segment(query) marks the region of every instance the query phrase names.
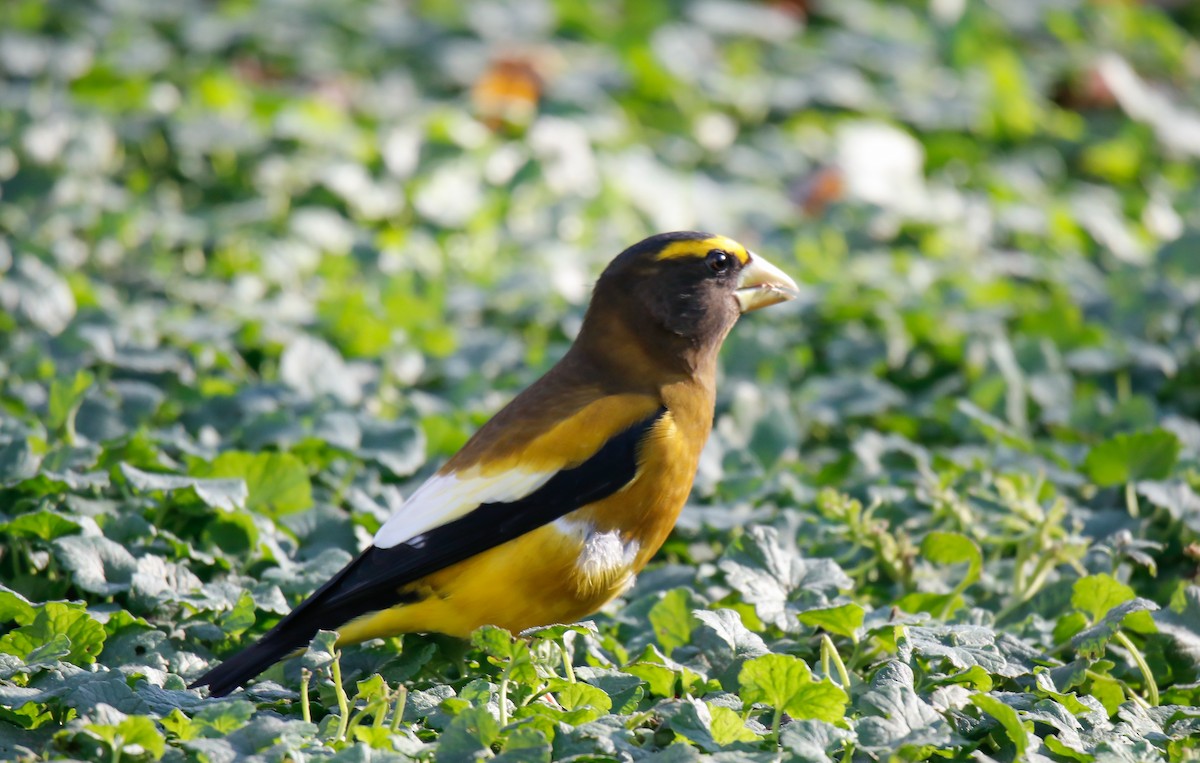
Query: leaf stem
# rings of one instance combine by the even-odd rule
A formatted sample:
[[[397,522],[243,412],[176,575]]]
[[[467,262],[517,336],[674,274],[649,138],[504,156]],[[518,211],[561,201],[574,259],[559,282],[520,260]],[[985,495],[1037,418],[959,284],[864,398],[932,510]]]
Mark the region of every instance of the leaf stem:
[[[385,683],[382,697],[377,698],[371,703],[374,707],[374,716],[372,724],[374,728],[382,728],[387,718],[387,714],[390,695],[388,688]]]
[[[509,679],[506,671],[505,675],[501,680],[499,685],[498,718],[500,727],[502,728],[508,725],[508,687]]]
[[[397,732],[402,721],[407,699],[407,688],[402,684],[398,686],[390,729],[393,734]]]
[[[571,658],[565,645],[559,644],[558,646],[562,655],[565,675],[566,678],[569,683],[576,683],[576,677],[571,662]]]
[[[628,720],[625,721],[624,725],[626,729],[632,730],[638,727],[647,720],[653,717],[654,713],[650,711],[643,711],[643,712],[630,716]]]
[[[1138,517],[1140,513],[1139,503],[1137,497],[1134,483],[1131,481],[1125,484],[1125,500],[1127,509],[1131,517]]]
[[[301,687],[300,691],[301,697],[301,709],[303,721],[311,723],[311,713],[309,691],[309,684],[312,673],[308,668],[303,668],[301,674]]]
[[[1043,556],[1039,561],[1032,576],[1023,590],[1015,591],[1010,601],[996,614],[995,619],[996,623],[1002,623],[1017,609],[1029,601],[1044,585],[1047,578],[1057,562],[1056,558],[1052,556]]]
[[[1132,658],[1142,673],[1148,695],[1147,700],[1151,706],[1158,706],[1160,701],[1159,691],[1155,680],[1149,667],[1140,651],[1123,631],[1117,630],[1113,638],[1128,650]]]
[[[335,654],[331,667],[331,671],[334,684],[335,695],[337,699],[339,711],[339,723],[334,741],[343,741],[348,728],[349,720],[349,714],[348,699],[342,683],[342,677],[340,665],[340,651]]]
[[[1116,376],[1116,390],[1118,402],[1124,403],[1130,399],[1131,395],[1131,378],[1128,370],[1122,370]]]
[[[823,634],[822,636],[820,656],[822,674],[827,677],[831,677],[831,669],[829,651],[826,644],[828,640],[827,634]]]
[[[828,677],[827,661],[825,655],[828,653],[837,671],[841,684],[842,688],[848,691],[850,687],[850,681],[847,669],[841,658],[839,653],[828,634],[822,634],[822,654],[823,666]]]

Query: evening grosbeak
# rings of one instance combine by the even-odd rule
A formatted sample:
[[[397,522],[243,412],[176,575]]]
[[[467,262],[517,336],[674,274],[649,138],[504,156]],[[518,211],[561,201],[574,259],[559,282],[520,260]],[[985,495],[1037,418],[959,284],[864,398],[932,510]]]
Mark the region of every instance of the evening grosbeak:
[[[224,696],[282,658],[306,646],[319,629],[339,629],[339,646],[406,632],[437,632],[463,637],[487,623],[517,632],[531,627],[580,619],[626,590],[667,538],[688,496],[713,419],[717,352],[740,314],[794,298],[797,285],[776,267],[729,238],[701,232],[674,232],[653,236],[625,250],[601,273],[576,341],[557,364],[492,418],[381,526],[370,546],[254,644],[199,678],[193,686],[209,685],[212,696]]]

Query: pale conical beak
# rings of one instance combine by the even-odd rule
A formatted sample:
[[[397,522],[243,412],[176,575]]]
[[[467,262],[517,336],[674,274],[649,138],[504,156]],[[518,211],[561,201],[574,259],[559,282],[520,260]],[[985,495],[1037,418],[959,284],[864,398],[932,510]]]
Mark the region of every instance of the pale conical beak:
[[[742,269],[735,294],[742,314],[793,299],[798,296],[798,287],[790,277],[758,254],[749,253],[750,260]]]

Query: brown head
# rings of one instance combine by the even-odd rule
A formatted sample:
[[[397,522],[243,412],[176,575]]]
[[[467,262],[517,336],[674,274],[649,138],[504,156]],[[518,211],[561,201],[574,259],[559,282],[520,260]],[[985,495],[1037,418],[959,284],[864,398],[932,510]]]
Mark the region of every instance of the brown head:
[[[610,263],[598,280],[576,346],[587,355],[637,371],[690,375],[711,372],[717,351],[740,314],[795,298],[797,287],[793,280],[766,260],[728,237],[692,231],[658,234],[629,247]]]

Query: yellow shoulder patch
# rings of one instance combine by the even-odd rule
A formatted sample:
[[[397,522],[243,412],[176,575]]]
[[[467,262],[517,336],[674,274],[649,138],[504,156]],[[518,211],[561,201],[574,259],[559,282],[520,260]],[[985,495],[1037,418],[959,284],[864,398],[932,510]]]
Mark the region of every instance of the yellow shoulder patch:
[[[710,250],[721,249],[736,257],[744,265],[749,261],[749,255],[745,247],[732,239],[719,235],[704,239],[700,239],[677,241],[671,243],[659,252],[656,259],[661,260],[688,257],[705,257]]]
[[[455,463],[455,471],[468,471],[474,466],[482,476],[495,476],[515,469],[530,472],[554,472],[579,465],[596,453],[609,439],[655,412],[661,404],[656,398],[640,394],[621,394],[598,398],[530,440],[518,444],[508,440],[498,440],[493,447],[480,453],[474,460]]]

